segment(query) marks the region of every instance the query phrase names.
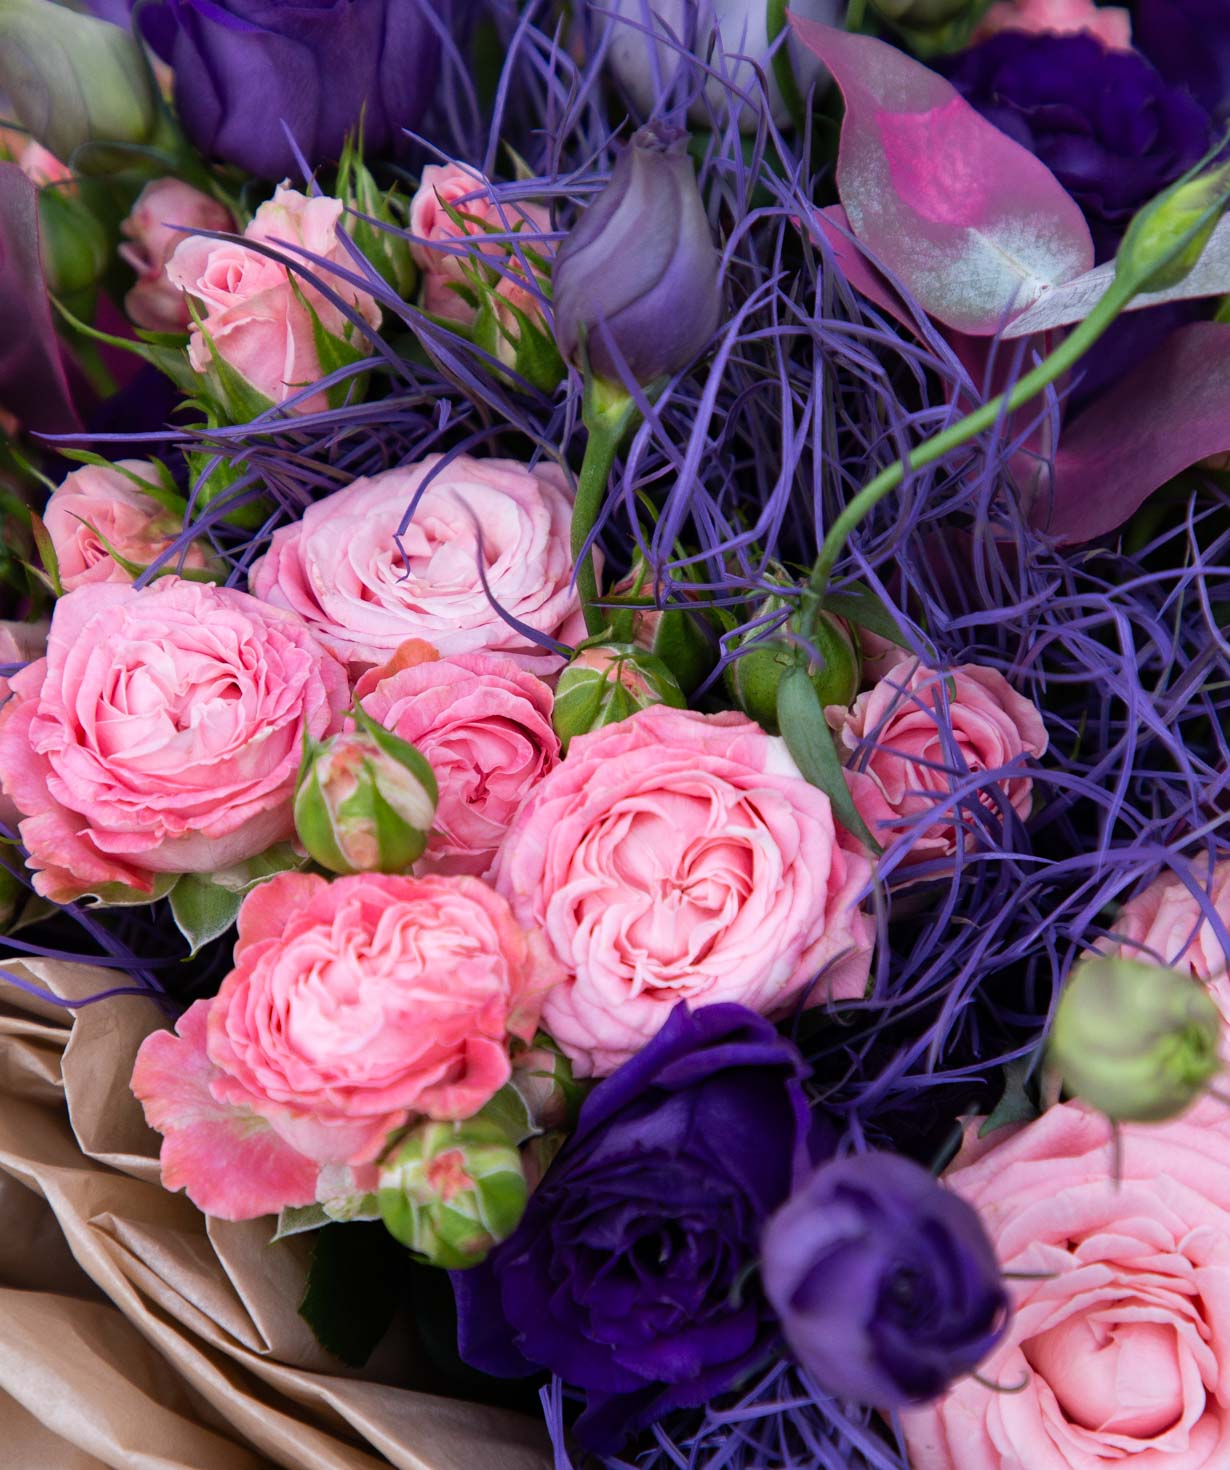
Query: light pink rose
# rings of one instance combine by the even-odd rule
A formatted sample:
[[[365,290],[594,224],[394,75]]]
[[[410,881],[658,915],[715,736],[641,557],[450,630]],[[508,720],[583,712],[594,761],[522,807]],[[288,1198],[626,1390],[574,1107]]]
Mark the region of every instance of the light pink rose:
[[[192,322],[185,295],[167,277],[165,268],[171,256],[184,239],[183,230],[234,231],[235,221],[222,204],[184,182],[167,177],[146,184],[120,228],[127,242],[119,247],[119,255],[137,275],[137,282],[124,297],[127,315],[137,325],[154,331],[171,332],[186,330]]]
[[[543,1023],[583,1076],[608,1074],[650,1041],[680,999],[696,1006],[733,1000],[772,1017],[788,1012],[823,970],[806,1003],[862,996],[868,975],[874,927],[856,903],[871,874],[867,858],[835,823],[828,798],[802,778],[782,742],[739,713],[706,715],[657,705],[571,742],[567,758],[532,792],[504,841],[493,877],[524,923],[541,925],[568,978],[547,998]]]
[[[421,865],[435,871],[481,874],[488,870],[509,826],[529,792],[559,763],[560,742],[551,725],[552,693],[540,679],[499,654],[477,653],[417,664],[381,681],[362,703],[367,714],[419,749],[434,770],[440,793],[433,834]]]
[[[836,733],[839,752],[853,771],[862,772],[870,779],[853,785],[855,803],[873,835],[885,846],[904,832],[911,833],[912,847],[902,860],[902,866],[953,855],[958,843],[953,811],[945,808],[953,791],[978,776],[1044,753],[1049,741],[1039,713],[1030,701],[1017,694],[998,671],[966,663],[942,674],[913,662],[899,664],[850,707],[828,706],[826,716]],[[1021,818],[1029,814],[1032,782],[1026,774],[985,781],[978,797],[990,811],[997,812],[992,785]],[[935,822],[918,824],[917,817],[937,809]],[[965,841],[977,840],[974,829],[966,826]]]
[[[1131,49],[1131,18],[1128,9],[1117,6],[1100,7],[1091,0],[996,0],[978,26],[974,39],[981,40],[1002,30],[1034,32],[1068,33],[1089,32],[1111,49]]]
[[[211,366],[210,342],[220,357],[269,400],[278,404],[322,376],[310,306],[326,332],[348,341],[358,334],[339,309],[303,277],[272,259],[238,244],[196,236],[185,239],[175,250],[165,269],[172,285],[194,298],[204,318],[202,326],[192,328],[188,353],[193,367],[202,374]],[[340,200],[322,196],[310,198],[282,184],[271,200],[261,206],[244,232],[244,238],[277,249],[321,278],[372,328],[380,326],[381,310],[370,294],[329,273],[321,261],[353,271],[353,262],[336,233],[344,209]],[[294,406],[297,413],[312,413],[327,407],[325,394],[315,394]],[[318,258],[312,261],[296,254],[296,245]]]
[[[1230,1463],[1230,1109],[1209,1098],[1174,1122],[1122,1127],[1122,1181],[1113,1180],[1110,1124],[1078,1103],[1061,1104],[992,1145],[958,1157],[945,1182],[978,1210],[1005,1271],[1031,1273],[1032,1279],[1014,1280],[1015,1316],[1001,1346],[980,1368],[981,1377],[1015,1391],[994,1392],[972,1378],[959,1381],[938,1403],[902,1413],[912,1470],[1097,1470],[1117,1464],[1147,1470],[1219,1470]]]
[[[1109,927],[1115,937],[1098,941],[1093,950],[1184,970],[1205,982],[1224,980],[1230,963],[1213,926],[1197,898],[1180,878],[1167,872],[1127,901]],[[1215,864],[1210,878],[1196,871],[1197,880],[1223,925],[1230,929],[1230,860]]]
[[[361,1170],[381,1153],[390,1135],[417,1115],[449,1121],[472,1116],[509,1080],[511,1037],[528,1040],[535,1033],[543,994],[558,976],[540,935],[521,929],[504,899],[474,877],[360,875],[333,880],[290,872],[257,887],[243,902],[233,968],[215,998],[181,1022],[181,1042],[163,1032],[142,1044],[132,1082],[152,1125],[164,1132],[164,1184],[184,1188],[202,1209],[227,1219],[245,1218],[317,1197],[322,1167],[345,1165]]]
[[[118,884],[147,896],[156,891],[155,875],[213,871],[240,863],[293,834],[291,804],[305,730],[318,739],[338,728],[349,697],[344,670],[297,620],[236,590],[166,576],[140,592],[127,585],[91,582],[57,600],[45,657],[12,678],[13,696],[0,711],[0,781],[24,818],[19,825],[37,891],[59,903]]]
[[[551,244],[538,238],[551,230],[549,211],[530,203],[500,204],[491,196],[489,182],[481,172],[452,162],[443,166],[428,165],[423,171],[421,183],[410,203],[409,233],[416,239],[410,250],[422,273],[423,305],[428,312],[471,326],[477,311],[450,284],[465,284],[464,264],[475,262],[480,254],[497,260],[511,249],[510,235],[520,236],[537,254],[549,253]],[[448,215],[445,204],[467,218],[460,225]],[[489,243],[480,243],[487,234],[494,236]]]
[[[0,622],[0,666],[24,665],[45,655],[49,624],[46,619],[34,623]],[[20,813],[11,799],[4,795],[0,784],[0,823],[13,833],[20,818]],[[10,677],[0,673],[0,707],[7,701],[10,691]]]
[[[147,567],[181,535],[184,523],[156,500],[142,493],[128,476],[134,475],[154,486],[160,482],[156,468],[144,460],[122,460],[115,467],[88,464],[68,474],[49,499],[43,517],[58,560],[61,583],[67,592],[90,582],[131,583],[132,575],[109,553],[106,543],[125,560]],[[185,568],[203,569],[210,563],[204,548],[194,541],[183,560]],[[178,555],[167,564],[172,571],[181,565]]]
[[[300,521],[276,531],[268,553],[251,568],[250,588],[256,596],[296,613],[356,672],[387,661],[405,639],[430,641],[444,656],[489,649],[507,652],[522,666],[549,672],[561,666],[559,657],[529,642],[501,617],[492,600],[519,621],[566,642],[579,630],[579,598],[571,585],[572,561],[569,546],[571,495],[564,472],[546,461],[531,469],[515,461],[460,456],[429,481],[399,546],[393,538],[419,490],[443,457],[434,454],[415,464],[360,480],[309,507]]]

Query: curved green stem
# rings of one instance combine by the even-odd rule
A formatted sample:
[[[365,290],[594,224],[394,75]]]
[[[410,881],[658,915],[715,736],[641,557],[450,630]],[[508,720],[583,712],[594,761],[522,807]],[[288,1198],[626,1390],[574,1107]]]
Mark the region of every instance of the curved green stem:
[[[597,606],[598,590],[592,552],[581,554],[600,514],[618,449],[628,430],[640,414],[630,396],[594,381],[586,386],[584,418],[589,434],[574,503],[570,529],[571,552],[576,566],[576,580],[588,634],[592,636],[602,632],[608,620],[604,611]]]
[[[774,50],[771,62],[773,75],[784,104],[801,137],[803,133],[806,119],[803,99],[799,89],[790,58],[788,38]],[[766,0],[766,28],[768,40],[771,46],[787,27],[787,0]]]
[[[916,447],[907,457],[881,471],[844,508],[826,534],[807,584],[809,622],[819,607],[833,569],[852,531],[882,499],[902,484],[907,474],[929,465],[996,424],[1002,413],[1015,411],[1072,368],[1079,359],[1108,328],[1135,293],[1134,287],[1115,279],[1092,311],[1044,361],[1018,381],[1010,392],[996,396],[957,423]]]

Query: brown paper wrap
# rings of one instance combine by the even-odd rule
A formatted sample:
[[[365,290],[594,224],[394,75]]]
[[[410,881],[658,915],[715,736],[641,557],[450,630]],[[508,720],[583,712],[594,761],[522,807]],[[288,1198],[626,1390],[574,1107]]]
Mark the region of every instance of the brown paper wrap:
[[[409,1335],[394,1328],[360,1376],[326,1355],[298,1315],[309,1246],[301,1237],[270,1246],[271,1220],[232,1224],[208,1220],[183,1197],[160,1188],[157,1135],[148,1129],[127,1085],[139,1041],[166,1021],[156,1005],[139,997],[118,997],[73,1013],[31,996],[0,978],[0,1465],[18,1470],[214,1470],[381,1470],[547,1470],[550,1460],[542,1427],[527,1417],[412,1390],[416,1367]],[[116,984],[114,972],[48,961],[0,961],[6,970],[70,1000]]]

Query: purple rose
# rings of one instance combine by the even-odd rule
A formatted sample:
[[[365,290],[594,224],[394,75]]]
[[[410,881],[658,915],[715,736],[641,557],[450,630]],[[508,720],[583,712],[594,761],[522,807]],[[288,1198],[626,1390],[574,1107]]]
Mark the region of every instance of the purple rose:
[[[1008,1302],[995,1254],[975,1210],[916,1163],[897,1155],[869,1153],[823,1164],[767,1224],[762,1241],[762,1272],[766,1293],[779,1314],[787,1341],[802,1365],[825,1392],[883,1409],[934,1398],[953,1380],[971,1371],[991,1351],[1007,1324]]]
[[[159,0],[140,11],[142,31],[175,72],[175,104],[187,135],[202,151],[272,180],[300,176],[283,122],[311,166],[338,157],[347,133],[363,119],[365,147],[370,155],[389,150],[404,130],[416,127],[434,94],[439,64],[439,38],[429,10],[438,0]]]
[[[1208,113],[1187,92],[1168,84],[1143,57],[1133,51],[1109,50],[1090,34],[1056,34],[1003,31],[953,58],[944,69],[951,83],[982,115],[1044,162],[1082,208],[1090,227],[1099,261],[1111,257],[1126,226],[1137,209],[1201,158],[1213,136]]]
[[[1167,81],[1189,91],[1209,112],[1223,117],[1230,109],[1230,7],[1225,0],[1140,0],[1133,28],[1136,47],[1152,62]]]
[[[473,1367],[500,1376],[520,1376],[545,1367],[583,1394],[587,1404],[576,1426],[577,1439],[600,1454],[612,1451],[630,1434],[672,1409],[702,1404],[770,1354],[778,1334],[755,1280],[739,1280],[755,1257],[761,1228],[807,1163],[808,1112],[801,1083],[806,1069],[797,1051],[764,1020],[741,1005],[717,1004],[691,1012],[681,1002],[649,1045],[597,1087],[581,1109],[578,1127],[533,1194],[518,1230],[479,1267],[454,1274],[461,1356]]]

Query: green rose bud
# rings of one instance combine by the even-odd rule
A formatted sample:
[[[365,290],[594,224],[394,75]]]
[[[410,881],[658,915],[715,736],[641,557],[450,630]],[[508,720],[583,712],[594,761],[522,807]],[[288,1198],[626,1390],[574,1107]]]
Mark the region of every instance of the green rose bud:
[[[553,724],[565,752],[571,738],[624,719],[653,704],[665,704],[675,708],[686,708],[686,701],[677,680],[663,661],[629,644],[604,643],[581,648],[559,678],[554,701]]]
[[[160,122],[160,107],[150,70],[141,46],[127,30],[46,0],[0,0],[0,93],[6,93],[16,118],[51,152],[87,172],[106,172],[132,161],[121,152],[93,149],[77,160],[76,150],[88,144],[147,144],[154,138]]]
[[[588,1090],[587,1085],[574,1079],[571,1063],[552,1039],[540,1032],[531,1046],[518,1049],[513,1052],[510,1085],[522,1100],[529,1118],[536,1127],[543,1130],[567,1128],[573,1124]]]
[[[403,299],[409,300],[416,286],[417,274],[405,233],[407,211],[394,186],[382,194],[355,147],[348,144],[340,165],[336,194],[347,205],[346,232],[391,288]]]
[[[565,368],[553,335],[547,329],[539,297],[513,276],[502,276],[495,288],[483,282],[470,282],[481,303],[472,330],[474,342],[504,365],[544,393],[551,393],[564,378]]]
[[[703,613],[676,604],[662,609],[649,606],[629,608],[625,614],[630,631],[630,641],[636,646],[662,660],[672,672],[683,692],[689,696],[711,672],[718,657],[717,637]],[[639,567],[612,589],[613,597],[649,600],[651,587],[645,568]]]
[[[406,1132],[380,1166],[378,1199],[381,1215],[390,1234],[429,1263],[449,1270],[478,1265],[491,1249],[514,1231],[524,1212],[528,1191],[519,1151],[498,1125],[480,1116],[458,1123],[424,1121]]]
[[[405,872],[425,850],[439,794],[431,767],[416,747],[385,730],[360,709],[353,714],[360,728],[311,746],[305,753],[294,801],[294,820],[301,843],[318,863],[336,874]]]
[[[1180,283],[1195,266],[1230,201],[1230,163],[1202,172],[1192,171],[1144,206],[1131,221],[1116,255],[1116,275],[1128,281],[1138,291],[1161,291]]]
[[[1117,1122],[1159,1122],[1178,1115],[1198,1099],[1221,1066],[1217,1055],[1222,1018],[1201,982],[1189,974],[1115,956],[1086,958],[1074,967],[1066,984],[1051,1027],[1047,1056],[1069,1092]]]
[[[783,675],[797,659],[796,647],[779,634],[762,637],[751,635],[727,670],[727,686],[741,709],[770,732],[777,731],[777,690]],[[812,642],[822,657],[822,664],[812,669],[812,681],[822,705],[849,705],[857,695],[861,679],[860,643],[843,618],[821,611]],[[785,608],[787,604],[774,596],[759,608],[758,619]],[[793,620],[788,620],[785,626],[789,630]]]

